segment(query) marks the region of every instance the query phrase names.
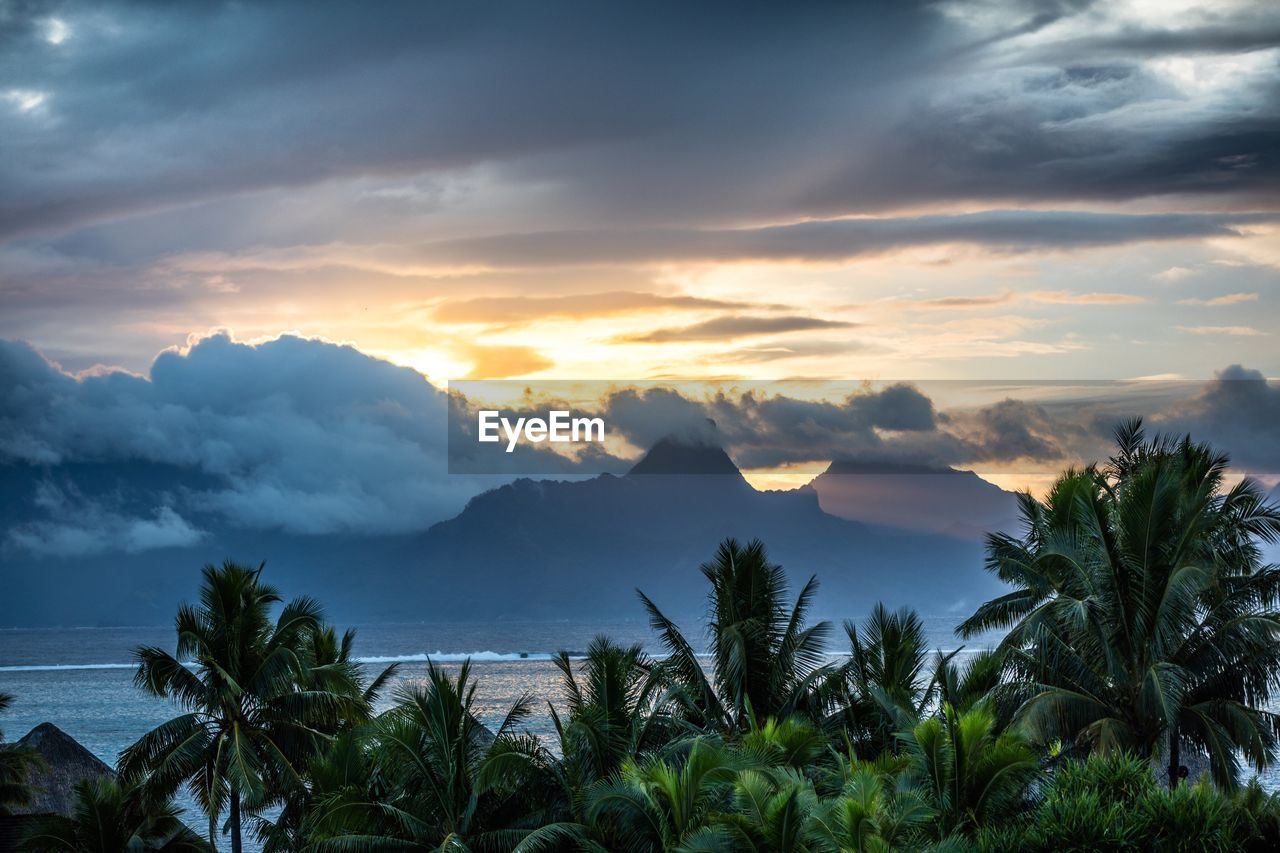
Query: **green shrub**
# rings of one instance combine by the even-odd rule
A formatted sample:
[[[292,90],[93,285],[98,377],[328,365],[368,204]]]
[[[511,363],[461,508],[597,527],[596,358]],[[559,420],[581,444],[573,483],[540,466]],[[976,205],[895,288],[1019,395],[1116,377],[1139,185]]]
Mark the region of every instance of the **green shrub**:
[[[1025,821],[1016,821],[993,827],[983,827],[975,834],[973,850],[977,853],[1007,853],[1011,851],[1023,851],[1029,849],[1028,826]]]
[[[1106,798],[1096,790],[1076,790],[1063,793],[1051,792],[1041,803],[1025,836],[1023,847],[1030,850],[1055,851],[1059,853],[1087,853],[1091,851],[1127,851],[1144,849],[1142,843],[1146,828],[1145,824],[1129,805]]]
[[[1146,851],[1168,853],[1280,849],[1280,795],[1269,795],[1255,781],[1232,797],[1204,781],[1170,790],[1157,783],[1148,762],[1126,755],[1094,756],[1082,761],[1068,761],[1055,768],[1051,780],[1041,792],[1041,800],[1024,820],[984,829],[974,837],[979,851],[1025,850],[1064,853],[1091,851]]]
[[[1072,797],[1085,792],[1096,792],[1104,803],[1117,803],[1132,806],[1158,787],[1151,766],[1142,759],[1122,753],[1113,753],[1105,755],[1092,755],[1083,761],[1066,761],[1054,771],[1051,788],[1052,793],[1062,797]]]
[[[1237,809],[1232,801],[1203,780],[1195,785],[1180,785],[1173,790],[1157,789],[1150,792],[1139,801],[1138,810],[1146,825],[1150,849],[1166,853],[1208,853],[1238,849],[1237,838]]]
[[[1237,821],[1236,835],[1242,849],[1249,851],[1267,851],[1280,849],[1280,794],[1266,792],[1255,777],[1238,792],[1234,800]]]

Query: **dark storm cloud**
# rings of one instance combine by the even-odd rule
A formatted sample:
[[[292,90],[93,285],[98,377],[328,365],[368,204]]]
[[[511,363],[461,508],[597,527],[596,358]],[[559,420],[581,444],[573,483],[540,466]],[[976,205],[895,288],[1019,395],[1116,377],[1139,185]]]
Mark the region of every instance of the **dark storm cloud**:
[[[975,457],[984,461],[1007,459],[1028,459],[1041,460],[1062,458],[1063,450],[1054,437],[1059,428],[1043,407],[1023,401],[1006,399],[981,409],[971,419],[970,445],[982,449]]]
[[[909,4],[869,4],[859,10],[834,4],[782,11],[768,6],[660,4],[610,6],[570,1],[551,4],[386,4],[371,8],[332,4],[219,4],[137,7],[130,4],[67,5],[22,8],[0,74],[14,90],[47,93],[41,109],[6,117],[0,233],[55,226],[198,198],[354,174],[393,174],[526,160],[543,155],[668,137],[709,154],[718,130],[703,126],[709,102],[725,120],[746,119],[765,108],[775,116],[813,112],[813,103],[792,102],[798,88],[818,83],[841,64],[875,68],[858,50],[878,38],[898,39],[930,28],[930,16]],[[42,23],[54,15],[65,21],[71,34],[60,46],[47,43]],[[765,69],[786,65],[784,77]]]
[[[718,393],[708,398],[677,388],[624,389],[607,395],[599,411],[609,425],[637,446],[645,449],[667,435],[721,444],[745,467],[761,467],[791,461],[827,460],[887,447],[879,430],[930,433],[938,427],[931,400],[909,385],[896,384],[881,390],[853,394],[842,400],[805,400],[782,393]]]
[[[1059,458],[1063,448],[1054,445],[1053,433],[1063,428],[1035,406],[1010,400],[962,413],[937,412],[931,399],[914,386],[899,382],[877,390],[864,388],[837,400],[808,400],[787,393],[783,382],[772,392],[718,393],[706,398],[678,388],[627,389],[608,395],[600,411],[606,422],[638,447],[648,447],[667,434],[722,445],[743,468],[766,468],[790,463],[859,458],[951,464],[978,461],[1046,460]]]
[[[991,56],[964,54],[976,67],[913,97],[913,110],[872,144],[877,156],[849,159],[804,197],[811,208],[841,210],[872,199],[922,202],[942,198],[960,198],[1117,201],[1156,194],[1224,194],[1237,196],[1238,204],[1272,206],[1280,179],[1280,86],[1273,57],[1262,52],[1280,46],[1280,12],[1260,3],[1251,10],[1217,15],[1213,26],[1182,26],[1177,31],[1124,26],[1109,31],[1097,16],[1085,18],[1064,37],[1043,39],[1024,50],[1002,45]],[[1196,81],[1180,80],[1147,60],[1207,58],[1252,59],[1240,66],[1183,69]],[[1208,77],[1228,74],[1238,85],[1201,88]]]
[[[1174,432],[1189,432],[1194,438],[1210,438],[1231,455],[1233,464],[1247,469],[1273,474],[1280,472],[1280,394],[1280,384],[1269,380],[1259,371],[1233,365],[1218,373],[1202,392],[1186,404],[1166,412],[1152,424],[1163,430]]]
[[[502,180],[551,187],[560,206],[583,221],[716,223],[882,209],[929,199],[1125,199],[1175,191],[1262,196],[1276,187],[1280,99],[1275,82],[1185,99],[1137,61],[1146,52],[1170,55],[1243,52],[1275,45],[1275,9],[1221,14],[1209,25],[1170,32],[1087,29],[1080,4],[995,4],[991,15],[1001,26],[975,24],[963,3],[949,10],[923,3],[799,4],[555,3],[234,4],[28,3],[7,6],[0,28],[0,74],[7,94],[0,113],[0,235],[58,229],[202,199],[363,175],[416,176],[485,164]],[[66,36],[54,45],[49,28],[56,17]],[[1036,33],[1035,48],[1019,46],[1016,35]],[[1046,58],[1056,42],[1070,45],[1061,58]]]
[[[970,214],[873,219],[859,218],[803,222],[798,224],[729,230],[676,229],[540,232],[467,239],[424,247],[423,256],[441,261],[486,263],[498,266],[557,265],[579,263],[635,263],[673,261],[791,260],[834,261],[907,247],[952,243],[973,244],[1004,252],[1107,246],[1140,241],[1174,240],[1192,237],[1236,236],[1248,225],[1277,221],[1279,213],[1116,214],[1060,211],[992,211]]]

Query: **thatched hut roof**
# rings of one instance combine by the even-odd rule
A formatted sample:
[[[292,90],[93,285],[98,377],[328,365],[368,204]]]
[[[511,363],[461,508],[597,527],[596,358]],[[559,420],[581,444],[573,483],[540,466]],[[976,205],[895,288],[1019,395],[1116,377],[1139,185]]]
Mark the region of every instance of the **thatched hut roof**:
[[[12,809],[13,814],[51,814],[70,815],[74,805],[76,784],[83,780],[115,776],[114,770],[73,738],[51,723],[46,722],[37,726],[17,742],[15,746],[32,748],[41,758],[44,765],[31,769],[28,780],[35,788],[34,796],[28,806]]]

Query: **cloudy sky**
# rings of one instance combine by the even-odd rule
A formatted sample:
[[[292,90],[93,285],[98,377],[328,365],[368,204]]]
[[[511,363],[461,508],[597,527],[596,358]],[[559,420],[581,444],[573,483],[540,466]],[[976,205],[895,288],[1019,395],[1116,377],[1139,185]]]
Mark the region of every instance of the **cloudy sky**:
[[[1270,2],[1181,3],[1177,0],[794,4],[410,3],[363,8],[297,3],[79,3],[0,1],[0,338],[23,341],[70,373],[111,366],[146,374],[157,354],[222,329],[242,343],[270,340],[285,332],[336,342],[423,372],[436,384],[463,377],[650,378],[699,376],[864,378],[1210,378],[1230,364],[1280,376],[1280,6]]]
[[[0,506],[0,565],[219,546],[227,531],[374,536],[421,532],[503,478],[449,472],[444,383],[465,378],[600,382],[587,407],[604,414],[617,440],[592,458],[556,462],[555,474],[620,471],[663,434],[707,426],[758,485],[798,486],[837,457],[908,459],[969,468],[1006,487],[1041,487],[1061,466],[1106,455],[1109,430],[1126,414],[1215,441],[1271,488],[1280,474],[1280,345],[1280,6],[1273,2],[1182,3],[1178,0],[823,3],[408,2],[360,8],[312,3],[83,3],[0,0]],[[711,377],[739,390],[710,397],[674,380]]]

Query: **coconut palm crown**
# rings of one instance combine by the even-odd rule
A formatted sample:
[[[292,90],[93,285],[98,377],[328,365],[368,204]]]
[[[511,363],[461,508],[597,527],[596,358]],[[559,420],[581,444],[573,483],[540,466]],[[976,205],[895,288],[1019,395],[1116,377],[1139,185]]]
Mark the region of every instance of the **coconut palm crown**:
[[[1280,717],[1267,709],[1280,680],[1280,568],[1262,563],[1259,543],[1280,540],[1280,512],[1249,478],[1228,485],[1226,456],[1188,438],[1146,437],[1139,420],[1123,423],[1116,432],[1118,451],[1108,464],[1063,473],[1043,501],[1021,495],[1024,536],[989,535],[985,567],[1015,589],[982,605],[958,630],[968,636],[993,628],[1010,628],[1002,647],[1013,674],[1010,690],[1019,694],[1018,718],[1030,733],[1047,742],[1056,738],[1084,751],[1127,751],[1168,761],[1170,784],[1176,784],[1182,750],[1188,747],[1207,755],[1215,782],[1229,788],[1237,783],[1241,755],[1259,770],[1275,761]]]

